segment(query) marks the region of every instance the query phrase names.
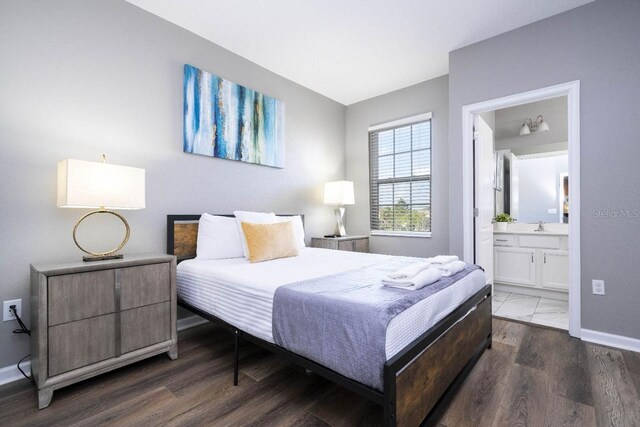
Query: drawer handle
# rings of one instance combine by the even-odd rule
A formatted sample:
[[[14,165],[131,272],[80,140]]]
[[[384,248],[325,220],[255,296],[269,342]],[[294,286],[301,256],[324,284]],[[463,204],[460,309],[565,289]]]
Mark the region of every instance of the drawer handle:
[[[533,264],[534,260],[534,256],[532,253],[531,257],[531,261]]]
[[[506,239],[496,239],[496,241],[501,242],[508,242],[508,240]]]

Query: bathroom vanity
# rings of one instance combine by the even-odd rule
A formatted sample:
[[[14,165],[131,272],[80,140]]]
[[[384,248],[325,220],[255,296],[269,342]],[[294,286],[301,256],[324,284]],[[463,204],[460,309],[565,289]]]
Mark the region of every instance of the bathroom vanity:
[[[546,231],[534,231],[537,226],[532,224],[509,224],[507,231],[500,231],[494,230],[494,279],[496,290],[564,300],[568,300],[569,274],[568,226],[564,224],[546,224]]]

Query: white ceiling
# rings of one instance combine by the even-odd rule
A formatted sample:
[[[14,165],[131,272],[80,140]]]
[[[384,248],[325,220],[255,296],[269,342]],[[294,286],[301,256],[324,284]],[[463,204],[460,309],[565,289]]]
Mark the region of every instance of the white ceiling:
[[[330,98],[347,105],[448,73],[448,52],[585,4],[594,0],[315,0],[129,0],[127,1],[199,35],[263,67]]]

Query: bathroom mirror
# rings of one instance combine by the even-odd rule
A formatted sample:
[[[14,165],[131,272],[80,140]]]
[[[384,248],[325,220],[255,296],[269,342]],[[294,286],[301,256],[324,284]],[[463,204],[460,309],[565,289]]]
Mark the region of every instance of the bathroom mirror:
[[[570,209],[569,198],[568,155],[566,151],[551,152],[522,155],[515,155],[510,150],[496,151],[495,209],[496,213],[507,213],[519,223],[537,223],[541,221],[548,223],[568,223]]]

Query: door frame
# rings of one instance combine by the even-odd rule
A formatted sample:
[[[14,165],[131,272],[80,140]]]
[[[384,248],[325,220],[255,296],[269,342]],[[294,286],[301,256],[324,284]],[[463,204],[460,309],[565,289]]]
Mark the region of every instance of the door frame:
[[[463,142],[462,160],[463,164],[463,238],[464,258],[468,263],[474,260],[475,239],[474,226],[474,157],[473,124],[474,115],[481,113],[567,95],[568,107],[569,186],[571,216],[569,223],[569,335],[580,338],[581,332],[580,301],[581,275],[580,248],[580,88],[580,80],[570,82],[512,95],[467,105],[462,108]]]
[[[491,130],[491,136],[493,159],[491,168],[493,175],[491,192],[495,195],[495,189],[497,182],[497,174],[495,150],[495,132],[480,115],[473,115],[473,159],[473,171],[474,183],[478,172],[480,163],[478,158],[482,156],[484,144],[476,143],[476,133],[480,131],[476,127],[476,119],[482,120]],[[482,234],[482,226],[476,221],[480,216],[480,205],[478,201],[477,187],[474,184],[473,193],[474,193],[473,200],[474,207],[478,207],[478,216],[474,216],[474,226],[473,231],[474,243],[473,262],[479,265],[477,261],[478,253],[477,237]],[[493,266],[491,266],[492,273],[491,276],[491,290],[494,291],[495,273]],[[492,205],[493,218],[496,212],[495,196]],[[491,226],[491,244],[493,244],[493,224]],[[495,259],[491,255],[491,261],[495,266]]]

